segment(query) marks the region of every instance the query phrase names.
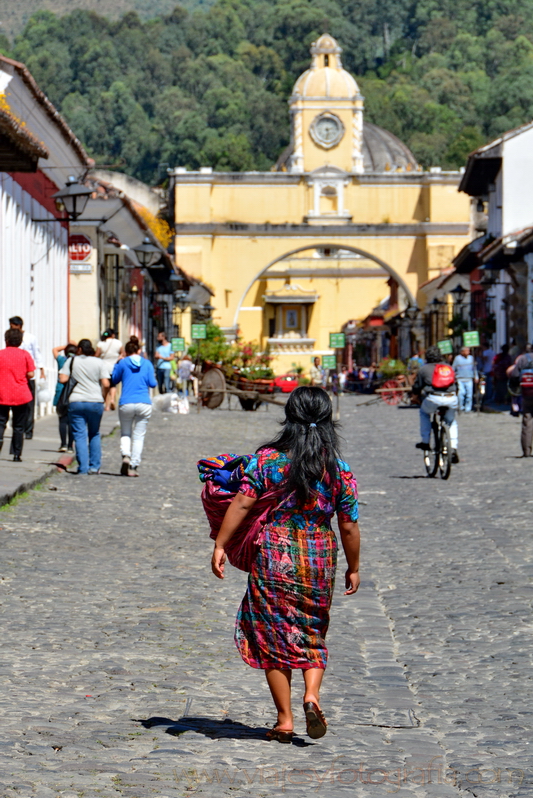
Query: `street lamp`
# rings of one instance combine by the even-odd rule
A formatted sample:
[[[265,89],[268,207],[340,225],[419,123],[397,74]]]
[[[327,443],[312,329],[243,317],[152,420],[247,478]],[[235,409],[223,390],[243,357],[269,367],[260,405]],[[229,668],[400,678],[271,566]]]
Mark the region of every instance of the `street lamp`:
[[[174,295],[174,302],[179,308],[182,314],[186,309],[190,302],[189,293],[185,291],[176,291]]]
[[[464,299],[467,293],[467,290],[463,288],[462,284],[458,284],[455,288],[448,292],[453,295],[454,300],[456,301],[458,305],[462,305]]]
[[[76,221],[83,213],[89,199],[93,192],[92,189],[82,184],[73,176],[69,176],[66,187],[52,195],[52,198],[56,200],[56,204],[60,209],[64,209],[68,217],[69,221]]]
[[[161,256],[161,250],[153,244],[147,235],[144,239],[142,244],[133,249],[142,268],[154,267],[156,258]]]

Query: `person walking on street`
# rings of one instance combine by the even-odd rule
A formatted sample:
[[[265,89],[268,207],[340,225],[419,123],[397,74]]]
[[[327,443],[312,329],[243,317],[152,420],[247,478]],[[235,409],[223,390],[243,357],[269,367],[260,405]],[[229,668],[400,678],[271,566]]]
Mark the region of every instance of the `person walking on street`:
[[[107,367],[101,359],[95,356],[95,351],[90,340],[82,338],[78,344],[75,357],[64,364],[59,373],[59,382],[67,383],[71,375],[76,382],[69,398],[68,419],[72,428],[76,449],[76,456],[79,466],[77,474],[98,474],[101,466],[101,453],[100,424],[104,409],[104,394],[108,389],[110,384]]]
[[[481,355],[480,362],[480,369],[485,378],[485,401],[488,402],[492,401],[493,395],[493,362],[496,355],[490,344],[487,344]]]
[[[149,390],[157,385],[154,375],[152,364],[140,355],[140,345],[131,339],[125,346],[126,357],[118,361],[113,370],[111,381],[114,385],[122,382],[122,388],[119,407],[119,417],[121,428],[120,450],[122,455],[121,476],[138,477],[138,467],[141,461],[142,452],[147,425],[152,413],[152,403]]]
[[[32,399],[32,394],[28,382],[34,379],[35,365],[33,359],[28,351],[22,349],[23,335],[22,331],[16,327],[12,327],[4,333],[6,348],[0,351],[0,451],[2,447],[5,429],[9,416],[10,409],[12,414],[12,447],[13,461],[20,462],[22,453],[27,416]]]
[[[68,420],[68,413],[58,413],[60,443],[59,452],[67,452],[72,453],[74,450],[74,442],[71,425]],[[56,347],[52,350],[58,366],[59,372],[64,364],[71,358],[75,356],[77,348],[75,344],[70,343],[64,346]],[[53,400],[53,406],[57,408],[59,398],[63,389],[63,385],[60,381],[58,376],[55,393]]]
[[[442,407],[447,407],[444,419],[450,430],[450,437],[452,449],[452,463],[459,463],[458,446],[458,427],[455,412],[458,406],[457,385],[454,376],[454,371],[449,364],[445,364],[444,368],[450,371],[450,378],[446,378],[446,372],[440,380],[435,379],[435,372],[437,365],[445,362],[438,346],[429,346],[426,352],[426,363],[418,372],[412,389],[413,395],[421,398],[420,412],[420,425],[421,441],[414,446],[425,451],[429,449],[431,430],[431,415]],[[437,381],[440,385],[436,385]]]
[[[496,355],[493,362],[494,398],[495,404],[505,404],[508,392],[508,385],[507,372],[510,366],[513,365],[513,360],[509,354],[509,348],[508,344],[504,344],[501,348],[501,352]]]
[[[107,376],[110,379],[115,365],[123,352],[123,344],[116,336],[116,331],[111,328],[107,328],[104,332],[100,341],[98,342],[95,356],[101,358],[105,365],[108,373]],[[116,406],[116,388],[112,386],[106,394],[105,406],[105,410],[115,410]]]
[[[293,670],[302,670],[305,687],[303,699],[308,735],[314,739],[322,737],[327,731],[327,723],[321,710],[319,693],[328,657],[325,638],[328,627],[337,557],[337,543],[330,521],[336,513],[347,564],[344,595],[353,595],[359,587],[359,539],[357,485],[348,465],[339,458],[339,447],[330,398],[321,387],[296,387],[286,405],[282,431],[274,440],[261,446],[248,463],[238,492],[227,510],[216,539],[212,559],[213,574],[223,580],[226,557],[225,547],[258,499],[269,490],[280,489],[264,529],[260,548],[252,565],[246,592],[237,615],[235,641],[244,663],[264,671],[277,712],[277,722],[267,734],[267,739],[289,744],[293,736],[293,717],[291,703],[291,678]]]
[[[40,378],[44,380],[46,379],[44,364],[36,336],[28,332],[23,330],[24,323],[22,318],[18,316],[14,316],[9,319],[10,328],[21,331],[23,335],[22,343],[20,349],[28,352],[32,358],[35,364],[35,370],[40,370]],[[35,376],[28,380],[28,384],[32,397],[27,409],[27,418],[25,424],[24,434],[26,439],[32,439],[34,430],[35,412],[35,401],[36,389]],[[11,453],[14,453],[12,449]]]
[[[533,345],[527,344],[524,353],[517,358],[514,364],[509,367],[507,371],[507,377],[511,378],[514,377],[519,378],[520,382],[522,401],[522,412],[521,445],[524,458],[532,456],[533,433]]]
[[[188,387],[191,380],[192,373],[194,372],[195,366],[192,362],[191,357],[186,353],[183,358],[179,363],[178,368],[178,387],[182,390],[183,396],[188,397]]]
[[[159,393],[161,394],[170,392],[170,380],[171,362],[174,358],[171,345],[164,331],[160,331],[157,336],[158,345],[155,353],[157,381]]]
[[[470,353],[470,347],[463,346],[460,351],[460,354],[455,357],[452,366],[455,372],[458,385],[458,401],[460,410],[467,413],[472,411],[474,383],[478,382],[478,373],[474,358]]]
[[[321,364],[319,356],[315,357],[310,369],[310,377],[311,385],[317,387],[323,387],[324,383],[325,376],[325,372]]]

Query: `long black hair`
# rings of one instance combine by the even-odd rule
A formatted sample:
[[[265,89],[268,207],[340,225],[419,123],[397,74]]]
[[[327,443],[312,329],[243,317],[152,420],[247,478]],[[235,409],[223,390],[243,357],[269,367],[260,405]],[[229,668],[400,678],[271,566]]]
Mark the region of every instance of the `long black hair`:
[[[339,455],[339,443],[332,415],[332,404],[327,392],[320,387],[301,386],[295,389],[290,395],[285,408],[285,417],[280,434],[273,440],[262,445],[258,451],[264,448],[273,448],[281,452],[290,454],[291,465],[284,485],[290,493],[294,491],[299,503],[305,503],[309,498],[317,481],[323,480],[327,474],[331,486],[336,481],[338,473],[337,462]]]

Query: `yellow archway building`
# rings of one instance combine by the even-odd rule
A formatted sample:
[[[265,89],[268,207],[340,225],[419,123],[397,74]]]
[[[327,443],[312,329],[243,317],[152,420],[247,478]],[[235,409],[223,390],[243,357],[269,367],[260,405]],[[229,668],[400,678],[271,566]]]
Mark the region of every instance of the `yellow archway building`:
[[[342,67],[340,46],[326,33],[311,46],[312,66],[297,80],[290,101],[291,143],[271,172],[217,173],[208,168],[193,172],[177,167],[170,176],[175,220],[177,265],[209,284],[214,291],[215,319],[231,338],[239,332],[244,339],[258,341],[273,353],[275,370],[280,374],[296,363],[308,368],[312,356],[329,353],[329,333],[339,331],[348,320],[365,317],[389,292],[387,282],[392,276],[399,286],[400,307],[417,304],[420,285],[439,273],[470,238],[470,199],[457,191],[460,176],[458,172],[422,171],[409,149],[391,133],[363,120],[363,98],[353,77]]]

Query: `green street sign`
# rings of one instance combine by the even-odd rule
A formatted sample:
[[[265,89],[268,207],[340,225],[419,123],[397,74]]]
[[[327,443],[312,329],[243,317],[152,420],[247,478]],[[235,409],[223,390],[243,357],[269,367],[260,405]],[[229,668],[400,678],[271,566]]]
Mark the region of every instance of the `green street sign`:
[[[328,369],[335,369],[337,365],[336,355],[323,355],[322,358],[322,364],[323,368]]]
[[[206,324],[191,324],[191,337],[194,339],[206,339]]]
[[[345,337],[345,333],[329,333],[329,344],[330,348],[344,348],[346,344]]]
[[[172,352],[181,352],[185,351],[185,339],[180,337],[173,337],[171,340],[171,348]]]
[[[437,345],[439,349],[442,354],[449,354],[453,353],[453,348],[451,340],[445,339],[447,340],[437,341]]]
[[[476,331],[469,331],[463,333],[463,345],[469,347],[475,347],[480,346],[479,333],[476,329]]]

